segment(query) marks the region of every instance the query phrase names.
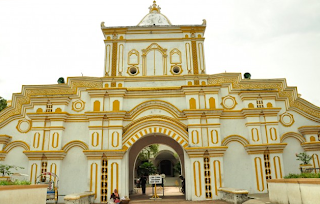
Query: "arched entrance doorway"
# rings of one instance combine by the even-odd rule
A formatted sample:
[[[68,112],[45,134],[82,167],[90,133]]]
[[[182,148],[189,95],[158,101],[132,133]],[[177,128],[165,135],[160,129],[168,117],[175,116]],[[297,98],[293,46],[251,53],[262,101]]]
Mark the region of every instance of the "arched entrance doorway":
[[[166,135],[159,133],[151,133],[153,134],[148,134],[137,141],[130,147],[126,153],[128,157],[128,163],[129,161],[128,169],[129,179],[127,182],[128,187],[129,185],[129,190],[130,194],[133,192],[134,188],[134,183],[135,163],[138,155],[141,150],[145,147],[152,144],[159,144],[166,145],[174,149],[177,154],[179,159],[180,159],[181,167],[182,174],[184,175],[185,168],[185,158],[188,157],[188,156],[183,149],[181,145],[177,141],[170,137]]]

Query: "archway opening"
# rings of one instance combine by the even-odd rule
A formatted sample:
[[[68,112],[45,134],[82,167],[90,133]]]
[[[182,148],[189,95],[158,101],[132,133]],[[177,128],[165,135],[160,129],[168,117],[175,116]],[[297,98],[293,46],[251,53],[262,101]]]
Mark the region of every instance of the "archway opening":
[[[163,185],[157,185],[157,193],[161,198],[170,199],[185,199],[185,195],[181,191],[181,182],[179,178],[179,174],[184,175],[184,161],[186,155],[181,145],[176,141],[170,137],[163,134],[156,134],[152,133],[141,138],[132,145],[128,151],[129,171],[129,180],[128,180],[130,199],[133,200],[148,200],[154,193],[154,185],[146,184],[146,191],[144,196],[142,193],[142,189],[139,182],[141,175],[139,175],[138,170],[141,164],[148,162],[152,163],[156,170],[156,174],[158,174],[164,177],[163,181]],[[158,145],[159,148],[157,152],[149,158],[145,159],[139,159],[139,155],[145,148],[151,145]],[[177,166],[179,166],[180,172],[176,171],[179,169]]]

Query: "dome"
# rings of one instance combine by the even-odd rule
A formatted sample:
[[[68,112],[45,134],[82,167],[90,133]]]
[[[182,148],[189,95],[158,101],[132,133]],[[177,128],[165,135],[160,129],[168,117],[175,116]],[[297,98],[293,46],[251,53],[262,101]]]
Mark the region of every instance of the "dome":
[[[153,1],[153,5],[149,7],[149,13],[139,22],[138,26],[158,25],[172,25],[168,18],[165,15],[161,14],[159,5],[156,4],[156,1]]]

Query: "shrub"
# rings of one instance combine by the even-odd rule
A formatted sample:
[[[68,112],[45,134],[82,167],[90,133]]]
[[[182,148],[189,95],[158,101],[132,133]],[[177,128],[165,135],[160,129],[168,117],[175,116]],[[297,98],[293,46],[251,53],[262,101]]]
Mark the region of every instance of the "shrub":
[[[320,173],[302,173],[300,174],[290,174],[284,177],[285,179],[296,178],[320,178]]]
[[[31,183],[32,182],[26,181],[21,181],[17,180],[13,182],[12,181],[2,180],[4,181],[0,181],[0,186],[9,185],[30,185]]]
[[[302,153],[296,154],[297,160],[304,162],[300,164],[302,164],[307,165],[305,164],[309,164],[309,163],[312,158],[311,156],[304,152]]]

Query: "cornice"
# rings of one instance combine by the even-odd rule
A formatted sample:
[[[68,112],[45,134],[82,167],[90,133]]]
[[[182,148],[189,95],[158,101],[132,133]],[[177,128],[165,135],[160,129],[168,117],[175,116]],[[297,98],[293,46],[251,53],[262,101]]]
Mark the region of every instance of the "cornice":
[[[223,157],[223,156],[225,152],[228,148],[227,146],[219,146],[215,147],[186,147],[185,150],[191,159],[192,158],[203,158],[205,154],[205,153],[211,157]]]
[[[90,120],[94,120],[111,119],[123,119],[125,116],[127,112],[125,111],[95,111],[91,112],[85,112],[86,117]]]
[[[152,26],[154,25],[148,26],[118,26],[108,27],[104,26],[104,22],[102,22],[101,25],[101,29],[104,35],[111,35],[115,33],[120,34],[127,34],[141,32],[146,32],[150,33],[150,31],[163,31],[172,32],[172,31],[184,33],[189,33],[193,32],[198,33],[204,33],[206,28],[206,25],[160,25]]]
[[[65,112],[58,112],[60,113],[54,112],[41,112],[39,113],[26,113],[27,116],[34,121],[43,121],[47,119],[51,120],[60,121],[64,121],[69,117],[69,113]]]
[[[319,151],[320,149],[320,141],[315,141],[317,142],[305,142],[301,144],[302,148],[306,151]]]
[[[223,73],[221,74],[211,75],[209,81],[208,79],[208,84],[214,85],[218,85],[222,86],[225,85],[230,85],[230,91],[238,91],[239,93],[243,92],[254,91],[259,91],[263,90],[270,91],[278,91],[277,95],[276,100],[285,100],[286,104],[288,110],[292,110],[316,122],[320,122],[320,108],[303,99],[298,96],[297,87],[288,87],[285,79],[252,79],[248,80],[246,79],[242,79],[240,73]]]
[[[262,144],[250,145],[245,145],[245,150],[246,150],[248,154],[263,154],[266,152],[264,151],[269,151],[269,153],[282,153],[287,144],[288,143],[273,143],[271,144]]]
[[[83,150],[83,152],[87,157],[87,159],[91,160],[100,159],[104,156],[105,157],[108,159],[122,159],[126,151],[127,150],[120,149],[122,150]]]
[[[63,126],[52,126],[48,127],[33,127],[30,129],[34,131],[47,130],[65,130],[65,127]]]
[[[49,96],[46,95],[42,96],[34,96],[30,97],[30,102],[34,105],[46,105],[48,102],[49,101],[54,105],[68,105],[70,103],[71,99],[71,98],[65,95],[56,96]]]
[[[275,101],[278,91],[276,90],[262,90],[264,91],[259,90],[253,91],[255,90],[240,90],[242,91],[238,94],[242,101],[247,100],[256,100],[258,98],[262,98],[263,100],[270,99],[274,99]],[[238,92],[238,91],[239,90],[235,91]]]
[[[123,97],[127,91],[127,88],[120,87],[122,88],[116,87],[109,87],[111,88],[95,89],[87,89],[88,94],[93,98],[98,97],[102,97],[106,96],[113,97]]]
[[[63,160],[66,155],[66,152],[62,150],[58,150],[54,151],[23,151],[23,153],[27,156],[29,160],[41,160],[44,155],[47,159],[48,160]]]
[[[243,108],[241,111],[245,118],[246,117],[253,117],[262,115],[269,116],[277,116],[277,115],[281,110],[281,108],[275,107],[271,108]]]
[[[202,116],[213,117],[217,117],[217,118],[221,116],[224,110],[222,109],[184,109],[183,112],[184,114],[188,119],[193,118],[200,118]]]
[[[4,161],[5,158],[7,154],[8,153],[4,151],[0,151],[0,161]]]
[[[12,140],[12,137],[8,135],[0,135],[0,144],[4,144],[4,146]]]
[[[299,132],[303,135],[312,134],[319,134],[320,132],[320,125],[318,126],[302,126],[298,128]]]

